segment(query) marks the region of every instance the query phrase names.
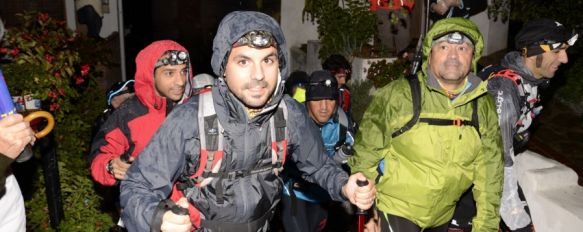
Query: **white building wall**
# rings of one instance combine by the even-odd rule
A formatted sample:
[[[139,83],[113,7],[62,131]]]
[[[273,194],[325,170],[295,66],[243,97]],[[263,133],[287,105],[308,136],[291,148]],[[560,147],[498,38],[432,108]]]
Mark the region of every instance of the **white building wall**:
[[[289,50],[293,47],[298,47],[302,44],[306,43],[310,40],[318,40],[317,25],[308,20],[302,22],[302,13],[304,6],[304,1],[300,0],[281,0],[281,24],[288,46],[288,54],[291,54]],[[298,67],[298,65],[292,63],[290,67]],[[293,59],[290,60],[293,62]]]
[[[118,31],[118,0],[109,0],[109,12],[103,14],[102,28],[100,32],[100,36],[104,38],[109,36],[112,33]],[[67,20],[67,24],[70,29],[75,30],[77,29],[76,16],[76,9],[74,0],[65,0],[66,16]]]
[[[495,21],[488,19],[487,10],[482,12],[469,18],[477,24],[483,36],[485,45],[482,55],[486,56],[504,49],[506,48],[508,34],[508,30],[509,26],[508,22],[504,23],[500,21],[502,20]]]

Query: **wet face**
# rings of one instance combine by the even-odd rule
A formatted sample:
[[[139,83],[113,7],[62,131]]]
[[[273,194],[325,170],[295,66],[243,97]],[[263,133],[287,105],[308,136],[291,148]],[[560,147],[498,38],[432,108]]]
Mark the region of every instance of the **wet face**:
[[[155,69],[154,77],[156,94],[159,96],[165,97],[172,100],[172,101],[177,102],[181,99],[184,93],[187,77],[189,74],[188,68],[186,64],[182,64],[180,65],[167,65],[161,66]]]
[[[330,99],[322,99],[324,100],[309,101],[307,102],[308,112],[310,116],[317,124],[322,125],[328,121],[332,116],[335,111],[336,107],[336,100]]]
[[[531,70],[535,78],[539,79],[544,78],[553,78],[560,65],[568,63],[568,56],[566,52],[568,45],[564,45],[557,49],[551,51],[545,52],[541,54],[536,56],[532,56],[525,58],[525,63],[527,67]],[[542,59],[539,61],[539,65],[537,65],[537,59]],[[536,58],[540,56],[542,58]]]
[[[252,48],[248,46],[241,46],[232,49],[228,58],[224,76],[227,85],[229,89],[247,108],[254,109],[259,109],[263,107],[272,96],[275,90],[277,84],[279,71],[279,65],[277,49],[273,47],[263,48]]]
[[[473,54],[473,49],[468,43],[456,44],[450,43],[446,41],[443,41],[436,44],[432,47],[429,60],[429,64],[431,71],[445,89],[452,91],[458,88],[463,84],[466,77],[470,70]]]

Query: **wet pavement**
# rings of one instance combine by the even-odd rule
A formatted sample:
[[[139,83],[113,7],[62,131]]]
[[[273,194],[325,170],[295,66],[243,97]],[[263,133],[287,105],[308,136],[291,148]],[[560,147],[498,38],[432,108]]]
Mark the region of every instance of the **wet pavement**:
[[[558,161],[573,169],[579,175],[579,185],[583,186],[583,117],[577,114],[568,107],[557,100],[551,100],[545,103],[541,115],[535,121],[532,137],[527,148],[540,154]]]

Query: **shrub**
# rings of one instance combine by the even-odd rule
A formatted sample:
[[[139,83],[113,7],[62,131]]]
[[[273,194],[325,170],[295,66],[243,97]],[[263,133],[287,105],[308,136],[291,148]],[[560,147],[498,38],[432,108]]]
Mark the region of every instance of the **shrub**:
[[[45,13],[26,12],[17,15],[22,22],[21,27],[9,28],[0,46],[0,55],[11,62],[2,65],[6,81],[13,95],[31,94],[42,101],[45,108],[55,116],[56,124],[54,132],[64,213],[59,229],[66,231],[107,231],[112,224],[111,217],[100,210],[100,198],[93,189],[93,184],[90,178],[85,158],[91,142],[91,128],[93,121],[104,107],[100,91],[96,84],[96,79],[102,75],[94,66],[105,63],[109,54],[103,42],[78,35],[67,28],[64,21],[55,20]],[[27,222],[27,231],[50,231],[43,175],[38,169],[38,179],[35,183],[32,198],[26,202]]]

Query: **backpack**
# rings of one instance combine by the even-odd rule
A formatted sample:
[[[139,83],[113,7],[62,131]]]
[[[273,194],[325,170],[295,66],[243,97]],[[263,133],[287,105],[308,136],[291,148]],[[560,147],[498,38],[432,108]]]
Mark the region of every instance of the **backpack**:
[[[411,119],[403,126],[399,129],[395,131],[391,134],[391,137],[394,138],[402,134],[410,129],[418,122],[422,122],[426,123],[430,125],[441,126],[463,126],[468,125],[474,127],[481,138],[481,134],[479,128],[479,124],[477,112],[478,106],[476,98],[471,101],[472,107],[472,112],[471,121],[459,119],[449,119],[427,118],[420,118],[421,104],[421,93],[420,84],[417,75],[412,75],[407,78],[412,94],[413,111],[413,115]]]
[[[518,91],[519,98],[518,100],[519,104],[519,108],[517,113],[520,120],[520,115],[525,114],[522,109],[526,108],[526,112],[530,112],[535,111],[535,107],[534,103],[529,102],[527,90],[525,88],[522,84],[522,78],[520,74],[514,70],[497,65],[497,66],[490,65],[482,70],[479,75],[484,80],[489,80],[495,77],[500,77],[505,79],[509,79],[516,87]],[[515,151],[519,151],[525,147],[530,137],[530,131],[526,129],[518,133],[518,128],[525,126],[519,123],[516,127],[516,131],[513,136],[513,146]]]
[[[241,178],[252,175],[269,171],[272,171],[275,175],[279,175],[283,168],[287,154],[288,136],[288,131],[286,125],[288,113],[285,101],[281,101],[275,114],[269,120],[270,135],[271,139],[272,161],[271,165],[240,171],[228,171],[221,169],[222,159],[224,155],[224,137],[223,133],[224,129],[219,121],[215,110],[211,91],[207,91],[198,95],[198,118],[200,145],[200,154],[198,167],[192,175],[188,176],[184,173],[174,185],[170,199],[175,202],[184,196],[183,190],[194,187],[203,187],[211,183],[213,179],[218,178],[216,186],[216,199],[219,204],[224,203],[223,186],[221,183],[223,179],[230,179]],[[191,204],[189,204],[188,211],[191,221],[198,228],[203,227],[203,228],[220,226],[219,222],[215,222],[208,220],[201,220],[200,212]],[[187,214],[184,209],[177,209],[170,204],[169,209],[178,214]]]

